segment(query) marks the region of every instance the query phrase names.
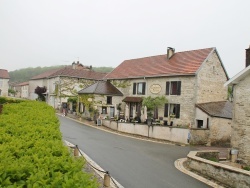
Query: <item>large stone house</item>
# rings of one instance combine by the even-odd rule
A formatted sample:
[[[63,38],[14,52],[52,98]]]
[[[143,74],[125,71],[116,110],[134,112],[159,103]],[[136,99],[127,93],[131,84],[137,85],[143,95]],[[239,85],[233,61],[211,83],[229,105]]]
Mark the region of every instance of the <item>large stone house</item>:
[[[158,109],[158,116],[166,122],[169,121],[169,116],[174,117],[172,121],[176,125],[187,126],[191,124],[194,127],[203,126],[199,121],[195,119],[196,115],[196,104],[211,102],[225,101],[227,97],[227,88],[223,87],[223,84],[228,80],[228,76],[223,65],[216,48],[210,48],[187,51],[179,52],[176,53],[173,48],[168,48],[167,54],[128,60],[123,62],[110,73],[105,76],[105,80],[109,81],[121,91],[124,96],[122,106],[123,112],[127,106],[128,110],[127,118],[132,119],[137,112],[141,111],[143,97],[151,96],[153,97],[160,96],[164,96],[167,98],[168,102]]]
[[[0,96],[8,96],[9,82],[10,77],[8,71],[4,69],[0,69]]]
[[[102,80],[106,73],[102,73],[93,71],[92,67],[88,67],[84,66],[78,62],[77,63],[73,62],[71,66],[67,66],[63,68],[48,71],[32,78],[29,82],[29,98],[34,100],[38,97],[35,93],[35,89],[37,86],[42,87],[46,86],[47,90],[46,93],[44,93],[47,103],[55,108],[60,108],[63,103],[67,103],[68,97],[77,97],[77,92],[81,89],[90,85],[99,80]]]
[[[233,102],[233,114],[232,129],[231,146],[234,148],[239,150],[239,154],[238,157],[242,159],[244,163],[250,166],[250,125],[250,82],[250,46],[246,51],[246,68],[244,69],[233,77],[227,82],[225,83],[225,87],[230,86],[233,88],[233,92],[231,98]]]

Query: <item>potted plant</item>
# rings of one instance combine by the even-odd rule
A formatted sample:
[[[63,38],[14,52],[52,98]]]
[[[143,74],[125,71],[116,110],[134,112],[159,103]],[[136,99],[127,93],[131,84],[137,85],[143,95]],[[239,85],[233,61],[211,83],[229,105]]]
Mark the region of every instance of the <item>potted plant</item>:
[[[175,114],[170,114],[168,120],[170,124],[170,126],[173,126],[173,119],[175,118]]]

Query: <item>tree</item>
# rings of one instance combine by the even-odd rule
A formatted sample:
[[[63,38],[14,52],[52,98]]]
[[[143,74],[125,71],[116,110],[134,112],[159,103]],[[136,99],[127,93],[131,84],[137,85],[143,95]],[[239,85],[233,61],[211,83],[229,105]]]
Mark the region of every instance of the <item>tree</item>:
[[[37,100],[41,101],[45,101],[45,97],[47,89],[44,85],[44,87],[41,87],[37,86],[35,90],[35,92],[38,96]]]
[[[152,117],[152,110],[154,110],[159,107],[164,105],[164,104],[168,102],[168,101],[165,96],[161,96],[153,97],[149,96],[144,98],[143,99],[142,105],[147,107],[147,109],[149,112],[149,116],[151,115]],[[150,116],[149,118],[151,118]]]

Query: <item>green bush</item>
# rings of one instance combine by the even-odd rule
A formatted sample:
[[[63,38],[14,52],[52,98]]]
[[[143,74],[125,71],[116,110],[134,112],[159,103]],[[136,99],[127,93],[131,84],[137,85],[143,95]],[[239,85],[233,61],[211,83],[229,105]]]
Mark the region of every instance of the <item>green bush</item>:
[[[76,159],[71,156],[67,147],[63,145],[62,138],[59,128],[59,122],[54,112],[53,108],[42,102],[32,101],[24,101],[20,103],[5,104],[0,119],[0,187],[49,187],[53,188],[60,187],[67,187],[72,188],[77,187],[84,187],[93,188],[98,187],[96,180],[88,174],[82,171],[84,161],[82,158]]]
[[[18,103],[22,101],[22,100],[10,98],[2,97],[0,97],[0,104],[11,103]]]

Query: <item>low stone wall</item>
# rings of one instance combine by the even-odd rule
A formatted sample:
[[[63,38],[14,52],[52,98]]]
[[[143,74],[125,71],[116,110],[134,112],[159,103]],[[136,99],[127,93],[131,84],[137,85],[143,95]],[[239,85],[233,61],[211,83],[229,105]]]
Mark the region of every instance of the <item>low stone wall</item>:
[[[210,130],[208,129],[198,129],[192,128],[190,132],[191,134],[191,139],[190,143],[194,145],[206,145],[208,143],[209,133]]]
[[[213,179],[223,183],[224,184],[230,187],[250,188],[250,172],[248,171],[233,167],[227,165],[211,161],[197,156],[199,156],[206,155],[210,153],[211,155],[209,156],[216,156],[218,153],[218,151],[198,151],[200,152],[195,151],[191,151],[188,155],[187,157],[187,161],[186,163],[188,167],[197,172]],[[212,154],[215,153],[214,155]]]
[[[153,126],[149,126],[144,124],[130,123],[121,122],[106,120],[102,120],[102,125],[110,128],[111,129],[126,133],[132,134],[139,135],[151,138],[166,140],[170,141],[184,144],[188,144],[187,141],[189,129],[176,127],[160,126],[155,125]]]

